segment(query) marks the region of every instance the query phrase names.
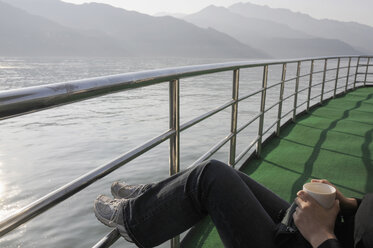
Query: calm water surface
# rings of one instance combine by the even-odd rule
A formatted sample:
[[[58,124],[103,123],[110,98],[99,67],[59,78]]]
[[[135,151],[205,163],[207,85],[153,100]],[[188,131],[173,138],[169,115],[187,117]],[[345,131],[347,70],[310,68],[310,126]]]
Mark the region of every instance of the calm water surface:
[[[168,129],[168,82],[145,88],[113,94],[77,103],[6,120],[0,122],[0,219],[4,218],[12,212],[28,204],[74,179],[134,148]],[[91,247],[111,230],[96,220],[92,208],[93,201],[98,194],[110,194],[110,183],[115,180],[124,180],[129,183],[144,183],[158,181],[168,176],[168,142],[164,142],[156,148],[129,163],[60,204],[12,232],[0,240],[0,247]],[[0,90],[4,90],[128,72],[177,66],[223,62],[228,60],[157,58],[143,59],[109,58],[0,58]],[[181,124],[227,102],[231,98],[232,72],[226,72],[181,80]],[[202,155],[230,132],[230,107],[215,116],[181,133],[181,168],[185,168]],[[240,72],[240,96],[261,88],[262,69],[247,69]],[[242,125],[256,114],[259,108],[259,95],[242,102],[239,106],[239,125]],[[257,121],[253,126],[238,135],[238,155],[256,135]],[[281,77],[281,66],[270,68],[269,78],[271,83],[278,83]],[[278,86],[268,93],[268,107],[278,100]],[[214,158],[227,162],[228,154],[227,144]],[[266,114],[269,126],[277,118],[277,107]],[[112,247],[134,247],[121,239]],[[287,77],[295,77],[295,65],[289,65]],[[284,113],[288,112],[293,105],[291,97],[284,107]],[[294,82],[289,82],[284,90],[289,92],[294,88]],[[308,77],[301,80],[301,87],[308,85]],[[306,96],[306,90],[299,96],[300,102]],[[308,73],[309,64],[304,66],[303,74]],[[322,75],[316,75],[314,80],[320,80]],[[322,69],[321,63],[315,67]],[[169,247],[167,243],[161,247]]]

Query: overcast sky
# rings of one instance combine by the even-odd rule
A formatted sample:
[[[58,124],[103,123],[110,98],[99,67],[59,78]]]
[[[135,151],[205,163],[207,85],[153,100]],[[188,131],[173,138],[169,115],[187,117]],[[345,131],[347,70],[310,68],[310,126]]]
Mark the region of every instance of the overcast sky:
[[[308,14],[319,19],[326,18],[344,21],[354,21],[372,26],[373,26],[373,0],[240,0],[158,0],[77,0],[62,0],[64,1],[78,4],[86,2],[99,2],[108,4],[130,10],[134,10],[139,12],[153,15],[160,12],[179,13],[184,13],[188,14],[196,12],[209,5],[213,4],[217,6],[224,6],[226,7],[238,2],[249,2],[276,8],[287,8],[296,11]]]

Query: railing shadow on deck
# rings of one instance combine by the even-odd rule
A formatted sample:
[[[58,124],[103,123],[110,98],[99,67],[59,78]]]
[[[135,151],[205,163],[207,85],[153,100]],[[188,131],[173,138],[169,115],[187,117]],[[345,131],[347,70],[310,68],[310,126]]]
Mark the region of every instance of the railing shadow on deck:
[[[373,94],[369,94],[363,99],[357,101],[353,107],[343,111],[341,118],[330,120],[329,125],[325,128],[312,126],[302,123],[302,120],[311,116],[317,116],[318,118],[322,118],[322,116],[314,114],[318,107],[317,105],[312,109],[299,114],[296,122],[289,121],[282,126],[281,136],[272,135],[265,141],[269,143],[263,152],[263,159],[255,157],[255,154],[247,160],[241,168],[244,172],[250,175],[256,172],[262,162],[264,162],[298,175],[300,177],[293,183],[291,188],[290,199],[295,198],[297,192],[308,179],[314,178],[312,175],[314,163],[319,157],[320,152],[323,151],[339,154],[346,157],[347,156],[352,157],[357,160],[361,160],[365,166],[366,170],[365,189],[361,190],[349,187],[345,185],[334,183],[337,186],[360,195],[373,191],[373,166],[371,152],[368,146],[372,144],[373,127],[363,135],[359,135],[351,133],[334,130],[338,123],[348,118],[351,112],[351,111],[358,110],[366,100],[372,99]],[[296,145],[306,147],[312,150],[311,153],[304,163],[303,170],[304,171],[294,170],[271,161],[264,159],[281,144],[281,141],[287,141]],[[361,154],[352,155],[351,153],[344,152],[330,148],[323,147],[323,145],[327,140],[327,136],[330,131],[346,136],[354,136],[358,139],[361,139]],[[314,145],[307,144],[286,138],[296,126],[303,126],[307,128],[311,128],[317,130],[320,134]],[[367,126],[370,124],[361,122],[361,125]],[[326,105],[330,98],[324,102]],[[372,115],[373,111],[368,113]],[[349,142],[341,140],[340,142]],[[353,119],[351,122],[356,123]]]
[[[291,195],[295,197],[297,192],[298,192],[311,176],[312,175],[313,167],[315,162],[318,158],[324,142],[326,141],[328,133],[334,129],[340,121],[347,119],[349,116],[350,111],[357,109],[360,107],[363,101],[372,97],[372,94],[369,94],[366,99],[361,100],[357,102],[353,108],[345,110],[340,118],[333,121],[330,124],[326,129],[323,129],[318,140],[315,145],[313,149],[312,153],[307,160],[304,165],[304,170],[298,180],[294,183],[292,188]]]

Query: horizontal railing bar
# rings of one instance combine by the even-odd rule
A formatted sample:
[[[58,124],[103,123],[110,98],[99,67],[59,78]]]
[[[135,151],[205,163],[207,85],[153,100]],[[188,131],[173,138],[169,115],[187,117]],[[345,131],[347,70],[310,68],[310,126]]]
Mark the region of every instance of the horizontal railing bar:
[[[292,97],[295,96],[296,93],[293,93],[283,98],[282,102],[285,102],[283,101],[287,100]]]
[[[299,78],[308,77],[312,74],[310,73],[302,75],[300,75]]]
[[[345,88],[345,85],[343,85],[338,87],[336,88],[338,89]]]
[[[180,131],[183,131],[196,124],[219,112],[225,109],[230,106],[235,102],[232,100],[213,110],[207,113],[195,118],[192,120],[188,122],[181,125],[180,127]],[[257,94],[262,91],[262,89],[250,94],[247,96],[241,97],[238,101],[244,100],[246,98],[255,94]],[[269,108],[264,112],[266,112],[275,106],[279,104],[277,103],[274,104],[274,105]],[[270,88],[269,86],[267,89]],[[276,85],[271,85],[274,86]]]
[[[325,71],[323,70],[319,71],[312,72],[314,73],[312,74],[317,74],[322,73]]]
[[[304,91],[309,89],[309,86],[306,87],[302,89],[298,90],[298,93],[300,93]]]
[[[319,60],[323,60],[327,59],[331,60],[332,59],[336,59],[340,58],[340,59],[357,58],[364,58],[360,55],[351,55],[353,56],[347,55],[342,55],[340,56],[333,56],[327,57],[329,56],[323,57],[316,57],[314,58],[293,60],[293,62],[286,62],[289,63],[295,63],[299,61],[303,62],[306,61],[315,60],[315,61]],[[367,57],[365,58],[373,57],[373,55],[366,55]]]
[[[209,150],[198,159],[191,165],[188,168],[195,166],[200,163],[206,160],[212,156],[214,154],[223,146],[232,138],[234,134],[231,133],[226,137],[216,144]]]
[[[325,83],[332,82],[332,81],[335,82],[335,78],[331,78],[333,79],[326,80]]]
[[[330,71],[334,71],[340,69],[338,70],[342,69],[346,69],[349,67],[347,66],[343,67],[341,67],[337,68],[339,67],[331,68],[330,68],[326,70],[327,72]],[[311,73],[314,74],[319,73],[323,73],[324,71],[323,69],[322,71],[318,71]],[[350,66],[351,69],[353,66]]]
[[[345,75],[347,76],[340,76],[339,75],[338,80],[343,79],[345,79],[349,76]]]
[[[312,86],[313,89],[316,85],[317,86],[322,85],[324,83],[322,82],[314,84]]]
[[[273,124],[269,125],[271,126],[269,127],[263,132],[262,136],[264,136],[268,131],[269,133],[270,129],[274,127],[278,122],[278,120],[276,120]]]
[[[324,96],[326,94],[334,91],[334,87],[333,89],[331,89],[327,91],[324,92]]]
[[[297,78],[298,77],[294,77],[289,79],[284,80],[284,84],[285,83],[296,80]]]
[[[315,86],[321,85],[324,83],[322,82],[314,84],[312,86],[313,89]],[[347,78],[347,76],[342,76],[344,77],[338,77],[338,80],[341,79]],[[327,83],[325,82],[335,81],[335,77],[334,79],[331,79],[324,82]],[[300,92],[306,90],[304,89],[309,89],[307,88],[309,87],[305,88],[299,91]],[[351,76],[352,75],[348,76],[351,77]]]
[[[288,112],[281,116],[281,120],[282,119],[288,115],[292,113],[293,113],[293,109],[289,111]]]
[[[115,170],[166,140],[176,133],[174,132],[176,131],[170,130],[150,140],[108,163],[93,170],[87,173],[65,185],[26,206],[20,209],[6,218],[0,221],[0,237],[24,223],[54,206],[90,185],[99,179],[105,176]]]
[[[313,100],[320,97],[322,95],[320,94],[319,94],[315,96],[310,99],[311,100]]]
[[[196,124],[221,111],[227,108],[232,105],[235,101],[233,100],[230,101],[204,114],[189,121],[181,125],[180,126],[180,131],[183,131]]]
[[[284,80],[284,83],[291,81],[296,80],[298,77],[294,77],[286,80]],[[299,76],[300,79],[301,78],[306,77],[311,75],[309,72],[308,74],[304,74]],[[314,74],[315,74],[315,72],[311,73]]]
[[[109,247],[113,244],[119,239],[120,235],[116,228],[114,229],[100,240],[100,241],[95,244],[92,248],[105,248]]]
[[[236,164],[247,154],[254,145],[258,142],[259,138],[258,136],[257,138],[252,141],[247,148],[236,157]]]
[[[346,76],[342,76],[338,77],[338,80],[347,78],[347,74]]]
[[[342,68],[340,67],[341,68],[336,67],[334,68],[330,68],[326,70],[327,72],[330,71],[334,71]]]
[[[347,66],[343,66],[345,67],[341,67],[338,69],[348,69],[349,67]],[[351,69],[352,66],[350,66],[350,69]]]
[[[253,118],[239,128],[237,130],[237,134],[239,133],[252,123],[256,120],[261,116],[261,113],[258,114]]]
[[[307,102],[308,101],[304,101],[304,102],[298,105],[297,104],[297,109],[302,106],[306,104]]]
[[[238,98],[238,102],[242,101],[252,96],[262,92],[264,89],[262,88],[252,93],[247,94],[249,95],[245,95],[243,96]]]
[[[363,67],[369,66],[373,66],[373,64],[359,64],[359,66],[365,66]]]
[[[29,113],[88,99],[112,93],[161,83],[183,78],[233,70],[241,68],[248,68],[269,65],[276,65],[286,63],[294,63],[300,61],[306,61],[327,59],[348,58],[352,57],[357,58],[359,56],[342,56],[340,57],[325,57],[279,60],[271,60],[235,62],[190,66],[135,72],[95,78],[72,81],[64,83],[58,83],[10,90],[0,91],[0,120]]]
[[[325,83],[329,82],[333,82],[331,81],[335,82],[336,78],[331,78],[333,79],[326,80]],[[347,76],[341,76],[343,77],[338,77],[338,80],[341,79],[347,78]]]
[[[294,96],[297,93],[293,93],[284,98],[283,99],[282,101],[284,101]],[[302,92],[306,90],[308,90],[309,87],[306,87],[298,91],[298,93]],[[266,112],[275,106],[279,104],[277,103],[276,103],[273,105],[264,112]],[[328,82],[335,81],[335,77],[334,79],[332,79],[325,81],[325,83]],[[341,76],[343,77],[338,77],[338,80],[341,79],[347,78],[347,76]],[[312,85],[312,88],[315,86],[323,84],[321,83],[323,82]],[[311,98],[312,101],[314,99],[321,96],[321,94],[320,94],[315,97]],[[307,102],[305,102],[296,107],[299,107],[306,103]],[[334,90],[330,90],[326,92],[325,93],[330,93],[330,92]],[[338,89],[345,87],[346,86],[342,86],[337,88]],[[284,116],[285,116],[291,112],[290,110],[289,113],[285,114]],[[364,82],[362,81],[358,81],[362,83]],[[354,75],[350,75],[349,77],[353,76]],[[251,124],[251,121],[248,123]],[[259,115],[260,117],[260,114]]]
[[[373,81],[366,81],[365,83],[369,83],[369,84],[373,83]],[[363,83],[365,82],[363,81],[356,81],[356,83]]]
[[[279,101],[275,103],[269,107],[265,109],[264,113],[266,113],[276,106],[278,106],[278,105],[280,101]]]
[[[277,86],[281,85],[282,82],[278,82],[269,86],[267,86],[266,90],[268,90]]]
[[[325,71],[323,70],[319,70],[321,71],[316,71],[311,74],[317,74],[322,73]],[[326,71],[335,70],[339,68],[331,68],[333,69],[329,69]],[[346,69],[349,67],[340,67],[339,69]],[[350,69],[355,68],[357,67],[355,66],[350,66]]]

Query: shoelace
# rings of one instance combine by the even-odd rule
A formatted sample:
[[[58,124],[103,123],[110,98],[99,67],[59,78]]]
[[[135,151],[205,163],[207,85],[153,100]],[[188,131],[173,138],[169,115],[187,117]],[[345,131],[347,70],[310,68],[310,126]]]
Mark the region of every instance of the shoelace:
[[[110,218],[110,222],[113,222],[115,218],[117,215],[118,209],[119,211],[119,206],[121,202],[122,201],[120,201],[116,199],[112,199],[114,200],[110,200],[109,205],[110,209],[114,210],[113,211],[113,213],[111,217]]]

